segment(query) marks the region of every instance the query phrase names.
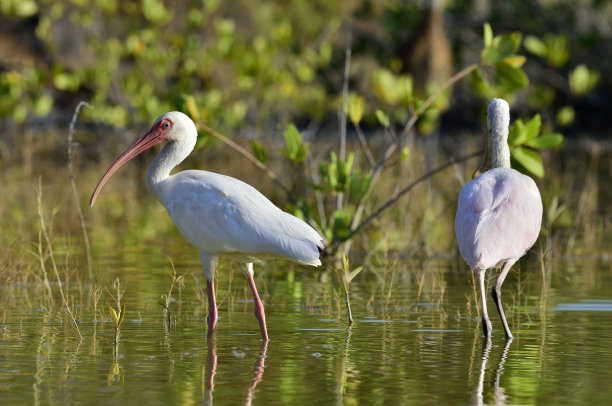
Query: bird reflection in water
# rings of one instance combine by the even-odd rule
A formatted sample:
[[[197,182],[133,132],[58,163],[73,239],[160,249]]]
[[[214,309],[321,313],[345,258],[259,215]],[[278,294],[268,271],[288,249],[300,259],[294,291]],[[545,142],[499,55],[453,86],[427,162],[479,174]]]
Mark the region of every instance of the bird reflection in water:
[[[493,382],[493,389],[494,405],[506,405],[507,396],[506,396],[504,388],[500,386],[500,380],[504,367],[512,340],[507,340],[503,350],[495,372],[495,378]],[[478,406],[485,405],[484,400],[484,383],[486,370],[491,350],[492,343],[490,338],[485,338],[482,353],[481,364],[478,384],[474,393],[473,400],[473,404]]]
[[[216,341],[211,339],[208,342],[208,347],[207,362],[205,366],[205,370],[202,375],[203,377],[202,387],[203,391],[203,404],[211,406],[213,405],[214,382],[218,361],[216,349]],[[247,405],[251,405],[255,398],[256,388],[259,383],[262,379],[265,367],[265,360],[267,357],[267,351],[268,341],[264,340],[262,343],[259,353],[254,365],[254,373],[252,382],[248,388],[245,403]]]

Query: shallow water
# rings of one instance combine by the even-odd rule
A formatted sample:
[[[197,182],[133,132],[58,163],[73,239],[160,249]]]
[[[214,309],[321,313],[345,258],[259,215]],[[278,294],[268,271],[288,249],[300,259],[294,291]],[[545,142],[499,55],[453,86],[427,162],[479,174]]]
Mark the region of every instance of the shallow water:
[[[271,263],[266,271],[256,266],[257,281],[266,307],[270,342],[263,346],[247,289],[239,270],[219,272],[219,325],[214,340],[207,342],[205,325],[206,307],[198,295],[196,278],[202,281],[196,255],[168,249],[169,258],[153,250],[108,250],[106,255],[97,254],[99,272],[121,275],[127,314],[120,330],[120,342],[115,355],[114,328],[110,320],[94,317],[86,294],[78,306],[82,342],[62,309],[26,308],[6,314],[0,329],[0,396],[3,404],[84,404],[121,405],[136,401],[149,405],[234,404],[440,405],[485,404],[609,404],[612,375],[612,334],[611,263],[603,261],[553,261],[547,265],[551,276],[544,282],[541,263],[534,254],[521,263],[521,272],[512,272],[504,285],[503,298],[515,340],[507,344],[492,300],[488,303],[495,336],[490,342],[483,341],[469,270],[456,260],[390,261],[395,265],[375,266],[357,277],[350,287],[355,325],[348,329],[342,299],[334,292],[329,271],[301,268],[283,262]],[[170,286],[170,257],[178,275],[185,275],[183,290],[174,287],[170,328],[158,301]],[[106,302],[97,306],[108,315]]]

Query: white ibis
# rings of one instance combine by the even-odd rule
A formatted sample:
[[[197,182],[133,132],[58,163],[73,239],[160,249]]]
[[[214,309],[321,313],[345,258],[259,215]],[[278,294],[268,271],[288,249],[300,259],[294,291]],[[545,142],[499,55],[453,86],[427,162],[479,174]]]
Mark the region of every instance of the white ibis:
[[[253,187],[232,177],[206,171],[188,170],[170,175],[170,171],[187,157],[195,146],[197,135],[196,126],[188,116],[180,112],[169,112],[158,118],[149,132],[127,149],[110,167],[101,179],[93,192],[90,202],[92,207],[102,187],[118,168],[142,152],[160,143],[167,143],[148,168],[145,179],[147,188],[165,207],[170,217],[184,238],[199,251],[207,283],[209,310],[207,320],[209,338],[213,333],[217,324],[218,316],[215,298],[214,278],[219,255],[240,262],[241,269],[249,284],[254,299],[255,315],[259,322],[263,341],[268,340],[264,309],[253,278],[253,263],[270,258],[288,259],[302,264],[314,266],[320,265],[319,250],[324,248],[321,236],[305,222],[281,210]]]
[[[491,293],[501,318],[505,332],[506,339],[511,340],[513,337],[508,326],[501,301],[501,287],[511,267],[535,243],[540,231],[543,208],[539,191],[533,179],[518,172],[510,167],[510,153],[507,141],[510,116],[508,103],[501,99],[493,99],[488,106],[487,113],[488,128],[492,138],[491,159],[492,168],[466,184],[460,192],[455,223],[456,236],[461,254],[471,268],[477,272],[481,293],[483,330],[486,337],[491,337],[491,324],[487,314],[485,283],[485,271],[490,268],[503,265],[500,275],[494,285]]]

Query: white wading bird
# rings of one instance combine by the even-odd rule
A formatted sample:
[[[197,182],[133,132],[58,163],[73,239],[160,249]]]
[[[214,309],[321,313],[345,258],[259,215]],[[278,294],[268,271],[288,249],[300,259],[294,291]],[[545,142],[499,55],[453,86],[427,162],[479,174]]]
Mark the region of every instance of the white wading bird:
[[[232,177],[200,170],[186,170],[170,176],[170,171],[191,153],[196,143],[197,133],[196,126],[188,116],[180,112],[169,112],[158,118],[149,132],[133,144],[113,163],[98,183],[91,197],[89,206],[93,206],[102,187],[118,168],[142,152],[160,143],[168,142],[148,168],[145,179],[147,188],[165,207],[170,217],[184,238],[199,251],[207,283],[209,310],[207,320],[209,338],[214,333],[218,318],[215,298],[214,277],[220,255],[240,263],[241,269],[249,284],[254,298],[255,315],[259,322],[263,341],[268,339],[264,309],[253,278],[253,263],[268,258],[281,258],[312,266],[320,265],[319,253],[324,247],[321,236],[305,222],[281,210],[253,187]]]
[[[491,337],[491,323],[487,314],[485,283],[485,270],[505,263],[491,293],[500,315],[507,339],[513,339],[504,313],[501,300],[501,287],[511,267],[535,243],[540,231],[543,208],[539,191],[533,179],[510,168],[510,154],[507,141],[510,116],[508,103],[501,99],[493,99],[488,106],[487,114],[488,128],[492,137],[491,160],[492,168],[464,186],[459,196],[455,225],[456,236],[461,254],[471,268],[477,272],[480,286],[482,305],[482,320],[485,337]]]

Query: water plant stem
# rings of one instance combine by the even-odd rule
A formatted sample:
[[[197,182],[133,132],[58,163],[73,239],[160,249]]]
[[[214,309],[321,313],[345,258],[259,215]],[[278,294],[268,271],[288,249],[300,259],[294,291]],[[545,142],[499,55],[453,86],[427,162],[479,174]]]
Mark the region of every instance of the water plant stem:
[[[86,250],[88,274],[89,280],[92,281],[94,277],[93,272],[93,260],[92,258],[90,244],[82,210],[76,186],[75,180],[76,176],[73,169],[73,135],[78,113],[83,106],[92,107],[88,102],[80,101],[75,109],[70,123],[68,135],[67,159],[68,163],[68,170],[74,199],[83,235]]]
[[[53,249],[47,229],[42,207],[42,181],[40,177],[38,186],[37,201],[38,214],[40,222],[41,233],[44,238],[49,256],[56,279],[59,291],[64,305],[73,322],[73,323],[81,340],[83,340],[83,337],[78,326],[78,323],[71,309],[63,290],[62,283],[54,256]],[[44,265],[44,259],[41,258],[41,261]]]

